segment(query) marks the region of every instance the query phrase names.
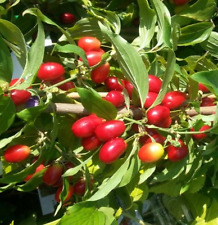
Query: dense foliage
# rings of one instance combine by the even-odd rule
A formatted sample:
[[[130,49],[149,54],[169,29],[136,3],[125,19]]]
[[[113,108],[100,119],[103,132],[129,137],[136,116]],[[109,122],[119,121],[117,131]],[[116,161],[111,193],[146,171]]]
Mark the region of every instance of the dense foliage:
[[[87,0],[70,0],[62,1],[44,0],[40,1],[28,0],[7,1],[1,0],[0,8],[0,153],[3,172],[0,178],[0,197],[12,190],[29,193],[43,186],[54,189],[57,205],[53,225],[84,224],[102,225],[117,224],[205,224],[214,225],[218,223],[217,209],[218,205],[218,166],[217,154],[218,138],[218,112],[217,107],[218,85],[218,68],[217,63],[218,53],[217,4],[216,0],[192,0],[188,1],[170,0],[113,0],[109,1]],[[23,69],[22,74],[18,74],[13,66],[12,55],[16,56]],[[31,224],[37,223],[38,218],[31,218]]]

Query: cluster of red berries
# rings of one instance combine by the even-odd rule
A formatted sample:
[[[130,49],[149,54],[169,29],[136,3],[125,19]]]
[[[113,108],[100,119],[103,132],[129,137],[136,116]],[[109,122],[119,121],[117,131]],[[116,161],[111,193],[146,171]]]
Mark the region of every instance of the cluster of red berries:
[[[127,146],[123,138],[120,137],[126,129],[124,122],[119,120],[113,120],[105,121],[101,118],[97,117],[95,114],[91,114],[91,115],[83,117],[77,120],[72,126],[72,131],[75,136],[81,138],[81,142],[84,149],[88,151],[93,151],[101,146],[99,153],[99,159],[103,162],[108,164],[112,163],[118,159],[124,152]]]
[[[83,37],[78,40],[78,46],[81,48],[85,51],[89,66],[91,67],[95,66],[101,62],[102,56],[105,52],[101,47],[101,43],[97,38],[93,37],[89,37],[85,36],[87,37]],[[92,81],[98,84],[99,84],[105,81],[109,74],[110,70],[110,64],[107,62],[103,63],[105,64],[100,65],[96,68],[92,69],[91,73],[91,77]]]

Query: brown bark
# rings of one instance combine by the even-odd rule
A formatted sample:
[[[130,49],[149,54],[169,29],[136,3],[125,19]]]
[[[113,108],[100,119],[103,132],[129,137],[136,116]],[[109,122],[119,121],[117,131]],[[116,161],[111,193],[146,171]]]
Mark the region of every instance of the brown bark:
[[[62,114],[72,113],[75,114],[88,115],[88,111],[80,104],[76,104],[60,103],[54,103],[53,107],[56,112]],[[200,107],[200,113],[203,115],[208,115],[215,114],[216,112],[216,106],[212,106],[208,107]],[[142,113],[140,108],[132,108],[134,109],[130,109],[130,113],[135,117],[139,117]],[[193,116],[199,114],[193,109],[188,109],[186,111],[188,115]],[[123,107],[118,109],[118,114],[123,114],[128,113],[128,111],[127,109]],[[47,110],[52,111],[51,108],[51,107]]]

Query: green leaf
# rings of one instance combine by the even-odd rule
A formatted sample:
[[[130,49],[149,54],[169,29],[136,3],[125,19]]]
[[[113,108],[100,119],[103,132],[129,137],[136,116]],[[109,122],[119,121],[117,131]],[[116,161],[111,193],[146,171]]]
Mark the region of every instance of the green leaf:
[[[218,58],[218,32],[211,32],[211,33],[208,39],[201,43],[201,45],[205,50],[210,52],[211,55],[217,58]]]
[[[31,47],[28,53],[28,57],[27,60],[23,73],[21,77],[23,78],[24,77],[26,78],[24,82],[23,82],[17,87],[15,88],[20,89],[24,89],[30,86],[33,82],[37,74],[37,72],[39,68],[43,61],[44,55],[44,51],[45,47],[44,46],[45,40],[45,36],[43,26],[40,20],[38,20],[38,28],[37,37],[35,41]]]
[[[3,40],[1,36],[0,37],[0,47],[1,45],[0,52],[0,80],[1,80],[5,81],[10,82],[12,77],[13,69],[12,61],[11,57],[10,52],[7,46]]]
[[[76,45],[71,44],[67,44],[63,46],[62,46],[58,44],[56,44],[54,50],[54,51],[58,52],[67,53],[74,53],[80,56],[83,62],[86,66],[88,66],[88,62],[86,56],[86,55],[83,49],[80,48]]]
[[[214,70],[212,71],[204,71],[196,73],[191,76],[192,79],[203,84],[208,87],[209,90],[217,96],[218,96],[218,70]]]
[[[166,69],[164,73],[162,84],[162,86],[157,98],[156,99],[150,108],[154,107],[156,105],[160,104],[164,97],[168,89],[168,86],[172,79],[174,74],[175,70],[176,57],[174,51],[169,48],[168,49],[167,64]]]
[[[155,171],[156,169],[156,165],[154,164],[146,164],[143,168],[143,173],[141,173],[139,183],[140,184],[144,183]]]
[[[32,178],[25,183],[21,185],[17,185],[15,188],[16,190],[24,192],[29,192],[35,190],[43,181],[43,175],[46,169],[44,169],[40,171],[35,174],[34,175]]]
[[[171,180],[175,179],[177,177],[182,173],[183,173],[185,169],[186,161],[184,160],[182,160],[176,163],[168,163],[168,165],[164,166],[167,168],[163,169],[159,174],[158,172],[154,178],[155,181],[160,182]]]
[[[124,163],[119,167],[107,181],[102,183],[98,188],[98,191],[93,194],[88,200],[89,201],[96,201],[105,197],[106,196],[114,189],[118,186],[125,174],[129,166],[132,156],[136,154],[135,153],[137,149],[137,145],[138,139],[135,139],[133,146],[134,146],[131,151]]]
[[[99,38],[97,39],[102,39],[103,37],[99,26],[96,19],[94,18],[84,18],[75,23],[75,25],[67,30],[73,38],[78,38],[86,36],[93,36]]]
[[[97,18],[96,19],[100,20],[112,28],[115,33],[118,34],[120,33],[121,25],[120,20],[117,14],[117,13],[103,9],[99,8],[92,8],[94,7],[90,8],[90,14]]]
[[[137,154],[134,156],[133,156],[130,162],[130,165],[126,172],[126,173],[123,177],[121,183],[120,181],[119,187],[121,187],[125,186],[129,183],[130,183],[133,178],[138,174],[141,164],[140,162],[141,162],[138,157]]]
[[[153,9],[151,9],[149,5],[147,0],[138,0],[139,10],[140,21],[139,28],[139,39],[140,49],[146,48],[150,48],[150,43],[154,35],[155,29],[156,19],[157,21],[156,15]]]
[[[109,207],[103,207],[99,208],[99,211],[104,213],[104,214],[106,218],[105,224],[103,225],[117,225],[116,218],[115,220],[114,213],[114,209]]]
[[[66,31],[60,26],[54,22],[46,16],[37,8],[30,8],[26,10],[23,13],[23,15],[28,14],[34,15],[35,16],[40,20],[47,24],[52,25],[58,28],[66,37],[69,42],[69,43],[73,44],[75,43],[73,39],[67,31]]]
[[[2,19],[0,19],[0,33],[5,40],[7,44],[11,49],[14,53],[23,67],[25,66],[27,57],[27,49],[25,40],[23,35],[19,28],[17,26],[10,22]]]
[[[43,105],[32,107],[27,108],[17,113],[17,116],[21,119],[27,122],[29,122],[33,121],[44,111],[45,111],[48,106],[48,104],[45,104]]]
[[[86,202],[83,202],[76,204],[71,207],[70,208],[68,212],[63,216],[58,224],[61,225],[82,225],[80,224],[87,225],[101,225],[105,224],[106,219],[104,214],[103,212],[98,210],[93,204],[93,203]]]
[[[215,12],[216,10],[216,0],[198,0],[193,4],[188,7],[184,10],[183,10],[178,14],[180,15],[194,19],[200,21],[210,20]]]
[[[111,120],[116,118],[117,114],[117,109],[109,102],[103,99],[102,98],[94,89],[77,88],[77,90],[80,96],[81,101],[86,110],[90,113],[94,113],[98,116],[106,119],[107,120]]]
[[[124,74],[124,76],[128,78],[138,92],[140,98],[141,104],[142,105],[144,105],[148,90],[148,73],[145,65],[141,57],[134,47],[128,43],[125,39],[118,35],[113,33],[104,26],[101,23],[101,29],[105,36],[113,45],[116,51],[117,55],[117,59]]]
[[[132,197],[131,197],[129,192],[127,188],[125,187],[121,187],[123,188],[117,188],[115,191],[115,195],[118,202],[122,209],[127,210],[131,208],[133,202]]]
[[[44,224],[45,225],[58,225],[60,220],[62,219],[57,219],[57,220]]]
[[[151,186],[149,192],[153,192],[157,194],[161,194],[162,193],[166,194],[170,196],[175,196],[175,197],[179,195],[180,194],[181,186],[183,185],[176,180],[171,180],[166,182],[160,182],[162,183]]]
[[[12,124],[14,120],[15,116],[16,110],[15,106],[11,98],[3,96],[0,96],[0,125],[1,123],[0,130],[0,134],[7,130]]]
[[[149,193],[149,189],[147,185],[144,183],[141,184],[136,186],[131,193],[131,197],[132,197],[134,202],[139,201],[145,201],[147,198]]]
[[[156,46],[153,48],[155,49],[164,44],[164,48],[165,46],[171,48],[172,48],[171,35],[171,18],[170,13],[168,9],[163,3],[162,1],[156,0],[152,0],[151,3],[156,12],[158,23],[158,25],[157,42]]]
[[[181,28],[181,33],[178,41],[178,45],[181,46],[185,46],[194,45],[198,43],[200,43],[204,41],[209,37],[214,26],[213,25],[211,22],[201,22],[197,23],[185,26],[186,27]]]
[[[12,136],[11,136],[7,138],[1,139],[0,142],[0,149],[4,148],[4,147],[10,143],[15,139],[21,136],[22,133],[24,129],[23,127],[21,130]]]

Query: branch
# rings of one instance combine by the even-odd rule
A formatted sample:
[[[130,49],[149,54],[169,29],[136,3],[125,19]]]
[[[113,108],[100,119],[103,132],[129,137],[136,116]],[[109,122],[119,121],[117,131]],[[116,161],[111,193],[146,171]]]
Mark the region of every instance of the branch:
[[[54,103],[53,107],[57,113],[64,114],[72,113],[75,114],[87,115],[89,114],[87,110],[80,104],[76,104],[60,103]],[[211,106],[209,107],[200,107],[200,114],[205,115],[211,115],[216,113],[216,106]],[[130,109],[130,113],[135,117],[141,116],[142,112],[140,108],[133,108],[131,109]],[[191,109],[186,110],[186,111],[189,116],[194,116],[199,114],[198,112],[193,109]],[[124,107],[116,109],[118,110],[118,114],[124,114],[129,112],[129,111]],[[48,111],[50,112],[52,111],[52,107],[49,107]]]

